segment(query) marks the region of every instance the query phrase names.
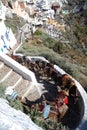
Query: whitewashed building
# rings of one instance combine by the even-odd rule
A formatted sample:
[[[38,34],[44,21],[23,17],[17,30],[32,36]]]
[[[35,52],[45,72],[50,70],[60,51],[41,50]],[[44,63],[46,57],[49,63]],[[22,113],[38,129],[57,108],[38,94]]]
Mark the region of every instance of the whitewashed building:
[[[5,20],[5,16],[6,8],[2,3],[0,0],[0,19],[1,19]]]
[[[1,20],[0,23],[0,52],[4,53],[8,53],[11,48],[13,48],[13,47],[17,42],[15,37],[11,29],[7,27],[6,26],[3,20]]]

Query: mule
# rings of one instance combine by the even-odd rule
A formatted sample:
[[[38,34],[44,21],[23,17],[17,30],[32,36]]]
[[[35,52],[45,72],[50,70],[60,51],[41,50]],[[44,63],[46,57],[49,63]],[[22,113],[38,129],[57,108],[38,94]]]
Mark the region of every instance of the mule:
[[[72,102],[74,105],[78,100],[79,95],[78,97],[77,85],[76,87],[74,80],[70,75],[66,74],[64,74],[63,76],[62,74],[61,82],[62,82],[61,86],[64,90],[67,95],[69,96],[70,102]]]

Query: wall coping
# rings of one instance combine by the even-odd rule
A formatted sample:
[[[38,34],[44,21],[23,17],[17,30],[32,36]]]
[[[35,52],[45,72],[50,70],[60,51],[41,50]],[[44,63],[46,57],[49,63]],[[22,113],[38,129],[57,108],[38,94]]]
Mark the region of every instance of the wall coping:
[[[87,93],[86,92],[79,82],[74,79],[76,85],[78,90],[79,91],[81,96],[83,100],[83,102],[84,106],[83,104],[84,113],[83,117],[80,123],[76,129],[74,130],[87,130]],[[55,70],[61,73],[61,74],[65,74],[66,72],[59,67],[60,66],[54,65]]]
[[[26,79],[32,82],[37,83],[37,81],[34,73],[28,69],[17,62],[11,58],[7,55],[1,53],[0,56],[1,61],[3,61],[6,65],[10,66],[10,67],[21,75]]]

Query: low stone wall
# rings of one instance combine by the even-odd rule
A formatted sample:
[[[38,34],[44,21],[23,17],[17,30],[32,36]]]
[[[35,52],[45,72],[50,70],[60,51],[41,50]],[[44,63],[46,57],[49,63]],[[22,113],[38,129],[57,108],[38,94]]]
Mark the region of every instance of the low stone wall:
[[[79,119],[77,128],[73,130],[87,130],[87,93],[86,92],[79,82],[74,79],[76,85],[80,95],[79,109],[80,111],[80,119]],[[61,69],[61,68],[56,65],[54,65],[54,67],[56,71],[61,73],[62,74],[67,73]],[[73,125],[74,125],[74,124],[73,123]]]
[[[21,76],[28,80],[32,82],[37,83],[37,81],[35,77],[35,74],[29,70],[25,67],[20,64],[8,56],[4,54],[0,54],[0,60],[4,62],[5,64],[9,66],[14,70],[21,75],[23,75]]]
[[[75,82],[78,88],[79,93],[80,92],[83,102],[80,102],[80,103],[81,117],[82,115],[81,121],[76,129],[77,130],[87,130],[87,94],[83,87],[82,87],[80,83],[75,80]]]
[[[43,61],[44,61],[48,63],[49,61],[44,58],[45,57],[39,56],[28,56],[25,58],[30,59],[33,61],[38,61],[36,60]]]

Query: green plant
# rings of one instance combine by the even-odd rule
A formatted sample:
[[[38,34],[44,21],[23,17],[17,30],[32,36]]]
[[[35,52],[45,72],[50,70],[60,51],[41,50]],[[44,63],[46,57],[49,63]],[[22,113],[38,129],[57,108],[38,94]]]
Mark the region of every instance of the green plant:
[[[41,127],[45,130],[68,130],[68,127],[62,125],[62,123],[58,123],[55,121],[49,118],[46,120],[44,120],[43,115],[43,113],[39,112],[37,106],[36,107],[36,108],[31,110],[31,113],[30,111],[29,115],[34,122],[35,123]]]
[[[14,100],[9,101],[9,105],[17,110],[19,110],[23,111],[23,108],[21,103],[20,100],[16,99]]]
[[[36,30],[34,33],[34,35],[38,35],[36,36],[42,35],[42,32],[40,30]]]
[[[20,101],[21,100],[16,99],[14,100],[10,100],[9,103],[10,106],[18,110],[22,110],[22,105]],[[0,98],[8,99],[7,98],[7,96],[5,94],[6,86],[4,84],[0,84]]]
[[[16,16],[18,15],[13,15],[13,17],[12,18],[6,17],[5,23],[7,27],[11,28],[13,32],[13,33],[17,33],[18,28],[22,27],[25,23],[23,19],[21,20],[22,19]]]
[[[6,87],[2,84],[0,84],[0,98],[6,98],[5,93],[5,91]]]

